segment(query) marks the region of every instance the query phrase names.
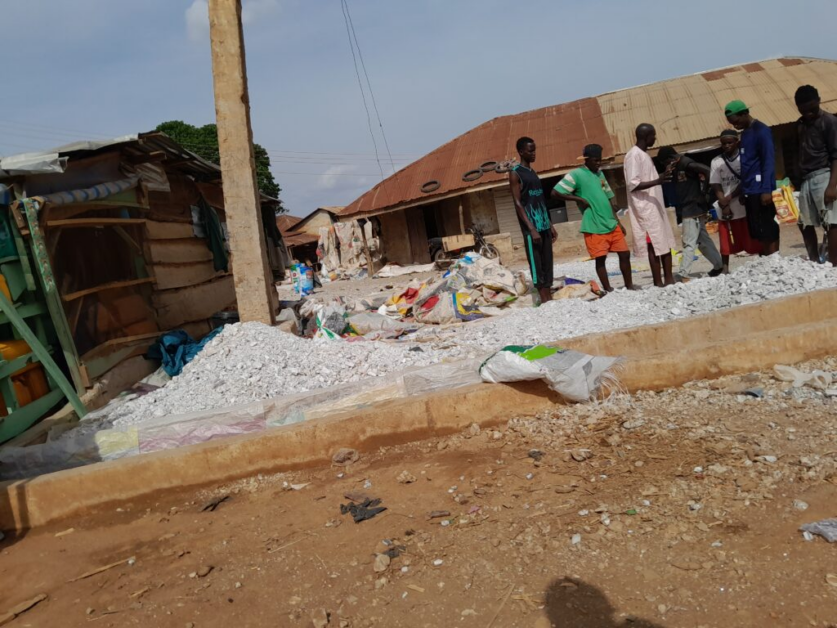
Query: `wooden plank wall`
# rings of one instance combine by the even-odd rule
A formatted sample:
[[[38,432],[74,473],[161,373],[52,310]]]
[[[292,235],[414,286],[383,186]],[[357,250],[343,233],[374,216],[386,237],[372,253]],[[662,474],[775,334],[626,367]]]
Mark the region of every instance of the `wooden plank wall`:
[[[193,235],[191,223],[148,220],[146,227],[145,255],[150,273],[157,279],[151,303],[156,310],[161,330],[169,330],[209,319],[212,315],[234,304],[235,296],[232,275],[214,270],[212,254],[204,240]]]
[[[178,289],[156,291],[152,298],[152,303],[157,312],[159,322],[162,329],[173,329],[181,326],[185,323],[208,319],[215,313],[227,307],[235,302],[235,289],[232,275],[228,274],[212,281]]]
[[[425,264],[431,261],[429,253],[428,242],[422,207],[413,207],[405,210],[405,214],[413,264]]]
[[[407,230],[405,211],[396,211],[380,215],[383,251],[388,262],[403,265],[409,265],[413,262],[409,236]]]

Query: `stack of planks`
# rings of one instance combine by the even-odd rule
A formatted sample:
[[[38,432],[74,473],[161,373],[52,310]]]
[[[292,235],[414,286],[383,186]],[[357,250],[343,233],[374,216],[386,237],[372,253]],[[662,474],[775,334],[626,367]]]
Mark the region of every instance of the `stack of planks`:
[[[190,323],[206,324],[204,334],[209,331],[208,320],[213,314],[235,303],[235,293],[232,274],[215,271],[212,256],[205,239],[194,237],[192,223],[148,220],[146,224],[145,256],[150,274],[156,278],[155,289],[152,298],[152,304],[156,311],[160,330],[176,329]]]

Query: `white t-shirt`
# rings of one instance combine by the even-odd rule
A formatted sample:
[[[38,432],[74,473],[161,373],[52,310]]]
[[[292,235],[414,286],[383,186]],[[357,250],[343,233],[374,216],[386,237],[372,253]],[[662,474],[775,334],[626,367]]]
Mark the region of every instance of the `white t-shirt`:
[[[720,184],[723,192],[726,196],[730,194],[740,185],[740,178],[735,176],[727,165],[727,162],[739,177],[741,170],[740,161],[740,153],[733,161],[726,161],[722,154],[714,158],[711,163],[710,184]],[[733,215],[733,219],[738,219],[746,217],[746,210],[739,197],[731,199],[730,207]]]

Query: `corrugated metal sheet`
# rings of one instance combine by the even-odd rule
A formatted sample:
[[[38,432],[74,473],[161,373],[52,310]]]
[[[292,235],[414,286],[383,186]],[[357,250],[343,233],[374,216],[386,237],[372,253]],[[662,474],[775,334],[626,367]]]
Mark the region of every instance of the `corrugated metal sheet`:
[[[167,167],[204,181],[220,180],[221,171],[219,166],[210,162],[187,150],[161,132],[152,132],[123,136],[108,140],[89,140],[73,142],[50,150],[9,156],[0,159],[0,176],[25,175],[47,173],[62,173],[66,169],[67,159],[76,159],[118,147],[126,154],[142,158],[146,158],[153,153],[163,153],[170,163]]]
[[[287,247],[293,247],[308,244],[316,243],[319,241],[319,237],[315,235],[304,233],[297,233],[299,234],[291,233],[293,234],[283,235],[283,239]]]
[[[712,71],[603,95],[598,97],[606,125],[614,140],[618,154],[624,154],[634,144],[634,128],[642,122],[652,122],[657,127],[659,143],[679,145],[717,136],[727,125],[722,113],[723,106],[732,99],[740,99],[747,103],[757,118],[770,126],[788,123],[799,118],[793,99],[794,92],[802,84],[812,84],[817,86],[824,102],[837,100],[837,62],[797,58],[771,60]]]
[[[595,142],[605,147],[605,157],[621,157],[633,146],[635,126],[644,122],[656,124],[660,144],[682,145],[717,136],[727,126],[722,113],[723,106],[732,99],[741,98],[752,108],[754,116],[771,126],[792,122],[798,118],[792,95],[798,86],[806,83],[818,86],[824,103],[837,103],[837,61],[801,58],[783,58],[742,65],[678,78],[491,120],[447,143],[374,187],[340,212],[341,217],[376,213],[432,201],[471,189],[503,184],[508,175],[489,173],[472,182],[461,181],[462,174],[489,160],[500,161],[517,158],[514,143],[522,134],[532,136],[538,143],[537,169],[544,175],[558,174],[578,165],[583,144]],[[430,194],[423,194],[420,189],[423,183],[438,180],[441,186]]]
[[[306,233],[296,233],[291,230],[304,219],[294,216],[284,214],[276,217],[276,223],[286,245],[286,246],[291,247],[312,243],[318,242],[318,236]]]
[[[302,218],[286,214],[282,214],[276,218],[277,227],[283,236],[290,230],[300,222]]]
[[[462,176],[467,172],[478,168],[487,161],[505,161],[517,157],[514,145],[518,137],[526,135],[536,138],[538,145],[538,167],[540,171],[552,170],[567,165],[579,164],[582,144],[592,141],[602,144],[606,154],[612,154],[610,137],[604,124],[599,106],[595,99],[585,99],[571,103],[536,110],[513,116],[506,116],[489,121],[448,143],[380,183],[341,212],[341,218],[360,213],[371,213],[406,203],[441,197],[452,192],[506,180],[508,175],[488,172],[472,183],[463,181]],[[423,194],[420,189],[427,181],[439,180],[440,188],[431,194]]]

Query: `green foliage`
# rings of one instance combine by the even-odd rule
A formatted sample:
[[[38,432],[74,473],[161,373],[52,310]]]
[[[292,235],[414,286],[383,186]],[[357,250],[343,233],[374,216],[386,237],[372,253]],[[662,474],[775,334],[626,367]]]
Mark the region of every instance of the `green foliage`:
[[[217,128],[215,124],[209,124],[199,127],[180,121],[168,121],[157,126],[156,130],[164,133],[182,146],[206,160],[216,164],[220,164],[220,159],[217,134]],[[260,145],[254,143],[254,150],[258,187],[261,192],[274,198],[278,198],[281,191],[270,170],[270,159],[266,150]],[[284,208],[280,206],[278,213],[285,212]]]

